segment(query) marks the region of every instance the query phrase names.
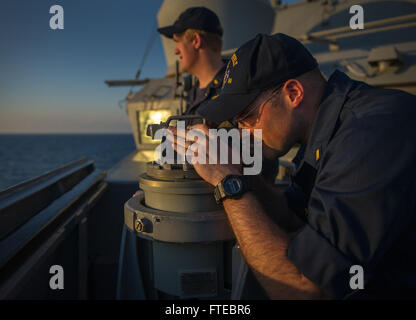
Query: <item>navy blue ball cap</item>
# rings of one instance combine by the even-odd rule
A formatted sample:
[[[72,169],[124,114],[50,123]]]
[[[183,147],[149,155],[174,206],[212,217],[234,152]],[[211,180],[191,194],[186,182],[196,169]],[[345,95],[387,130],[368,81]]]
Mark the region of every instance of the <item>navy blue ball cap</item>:
[[[169,38],[173,38],[173,34],[179,34],[184,32],[188,29],[196,29],[201,30],[212,33],[222,36],[223,32],[218,16],[212,11],[204,7],[191,7],[184,11],[174,23],[173,25],[164,27],[158,28],[158,32],[164,35]]]
[[[280,33],[272,35],[258,34],[255,38],[242,45],[231,57],[225,72],[222,91],[220,95],[202,106],[198,109],[198,113],[208,120],[212,121],[218,124],[227,120],[231,120],[246,109],[256,98],[259,94],[268,89],[283,83],[288,80],[299,76],[316,68],[318,63],[308,50],[297,40],[287,35]]]

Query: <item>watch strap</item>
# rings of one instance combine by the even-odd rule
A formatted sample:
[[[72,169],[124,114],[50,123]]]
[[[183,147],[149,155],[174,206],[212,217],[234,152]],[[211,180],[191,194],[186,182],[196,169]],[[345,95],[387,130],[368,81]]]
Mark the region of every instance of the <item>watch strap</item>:
[[[214,195],[215,199],[218,204],[222,203],[223,200],[229,198],[237,199],[241,197],[244,193],[250,190],[250,185],[249,180],[246,176],[240,175],[228,175],[222,179],[220,183],[215,187],[214,191]],[[223,184],[225,180],[230,178],[236,178],[240,179],[242,183],[242,187],[241,191],[237,194],[233,195],[227,193],[224,188]]]
[[[221,181],[214,189],[214,196],[217,203],[219,205],[226,196],[226,195]]]

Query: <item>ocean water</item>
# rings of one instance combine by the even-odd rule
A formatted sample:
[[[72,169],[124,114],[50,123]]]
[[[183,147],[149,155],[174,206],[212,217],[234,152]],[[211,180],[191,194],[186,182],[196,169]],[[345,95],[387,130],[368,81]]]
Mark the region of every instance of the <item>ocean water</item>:
[[[0,191],[31,178],[38,176],[67,164],[85,157],[94,161],[95,167],[100,170],[108,170],[115,164],[124,157],[135,150],[134,140],[132,134],[17,134],[10,135],[0,134]]]

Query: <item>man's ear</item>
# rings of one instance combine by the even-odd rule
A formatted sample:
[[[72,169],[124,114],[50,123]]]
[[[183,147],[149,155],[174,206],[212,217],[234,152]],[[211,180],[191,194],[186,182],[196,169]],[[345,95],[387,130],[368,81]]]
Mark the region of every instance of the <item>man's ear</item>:
[[[195,32],[194,33],[192,37],[192,41],[194,49],[198,50],[199,49],[202,47],[202,37],[199,33]]]
[[[292,107],[296,107],[300,105],[304,98],[304,87],[301,82],[296,79],[290,79],[288,80],[287,80],[282,89],[288,101]]]

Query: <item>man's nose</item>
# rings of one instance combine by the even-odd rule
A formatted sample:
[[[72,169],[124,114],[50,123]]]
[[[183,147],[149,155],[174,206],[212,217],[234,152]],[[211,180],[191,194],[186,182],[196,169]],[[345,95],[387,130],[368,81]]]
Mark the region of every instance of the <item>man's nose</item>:
[[[245,124],[241,122],[237,122],[237,128],[241,130],[242,129],[247,129],[247,125],[246,127]]]

